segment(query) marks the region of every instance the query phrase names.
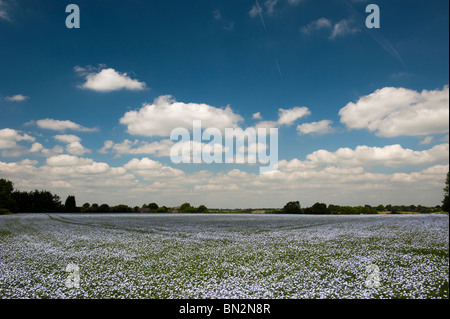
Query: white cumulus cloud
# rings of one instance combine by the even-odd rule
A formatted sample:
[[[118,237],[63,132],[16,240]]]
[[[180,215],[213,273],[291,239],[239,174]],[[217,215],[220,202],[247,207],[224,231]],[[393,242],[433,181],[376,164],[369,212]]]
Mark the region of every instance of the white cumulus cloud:
[[[146,89],[146,83],[130,78],[127,73],[123,73],[119,72],[112,68],[106,68],[99,71],[92,71],[92,68],[88,67],[88,68],[75,67],[74,70],[81,75],[85,76],[86,82],[79,86],[82,88],[100,92],[108,92],[125,89],[125,90],[138,91]]]
[[[309,123],[305,123],[297,126],[297,131],[299,135],[310,134],[317,134],[319,135],[326,134],[330,133],[334,131],[334,128],[331,126],[333,122],[330,120],[321,120],[323,121]]]
[[[186,175],[184,172],[178,169],[173,168],[169,166],[166,166],[157,161],[152,160],[148,158],[136,159],[137,158],[130,160],[126,165],[125,163],[124,168],[141,177],[147,180],[153,180],[161,178],[174,178]]]
[[[308,155],[307,158],[310,162],[317,164],[332,164],[348,166],[360,166],[383,165],[389,167],[397,167],[409,165],[415,165],[435,163],[449,160],[449,144],[443,144],[437,145],[428,150],[420,151],[416,151],[409,149],[405,149],[401,146],[396,144],[381,147],[357,146],[354,150],[349,148],[341,148],[334,152],[323,150],[316,151]]]
[[[99,130],[96,128],[88,128],[81,125],[68,120],[57,120],[46,118],[48,119],[37,120],[39,121],[32,121],[25,124],[27,125],[31,125],[36,124],[39,128],[44,129],[59,131],[71,130],[75,131],[84,132],[94,132]]]
[[[193,125],[193,120],[202,120],[202,128],[214,127],[222,130],[226,128],[233,128],[237,126],[237,123],[243,120],[241,116],[234,113],[229,106],[223,109],[204,104],[176,102],[171,96],[160,96],[154,100],[153,104],[144,104],[141,109],[134,111],[129,111],[120,119],[120,123],[126,125],[128,133],[133,135],[150,136],[170,136],[171,131],[175,128],[182,128],[191,129]]]
[[[449,88],[447,84],[442,90],[424,90],[420,92],[408,89],[402,88],[387,87],[380,89],[369,95],[361,97],[356,103],[350,102],[339,111],[341,122],[351,129],[367,129],[378,136],[385,137],[408,136],[427,136],[437,134],[443,134],[449,132]]]
[[[53,137],[56,140],[67,144],[66,147],[66,151],[70,154],[74,155],[78,155],[80,156],[85,154],[86,153],[91,153],[91,151],[80,144],[81,140],[78,136],[66,134],[67,135],[57,135]]]
[[[135,140],[133,141],[126,139],[120,143],[115,143],[109,140],[104,142],[104,146],[98,151],[101,153],[106,153],[109,151],[115,152],[117,155],[132,154],[153,154],[156,156],[170,156],[170,150],[174,143],[173,141],[169,140],[165,140],[157,141],[149,143],[149,142]]]
[[[0,130],[0,149],[10,149],[18,147],[17,142],[22,141],[34,142],[35,138],[26,134],[25,134],[13,129],[6,128]]]
[[[311,114],[310,110],[306,107],[292,107],[294,108],[288,109],[279,108],[278,113],[278,121],[261,121],[256,124],[254,128],[275,128],[284,125],[288,126],[292,125],[295,121],[299,119],[307,116]],[[254,119],[261,117],[259,112],[253,115]]]
[[[293,124],[293,122],[300,118],[304,117],[311,114],[311,113],[307,107],[295,107],[291,109],[279,109],[279,118],[277,122],[280,125],[285,125],[289,126]]]

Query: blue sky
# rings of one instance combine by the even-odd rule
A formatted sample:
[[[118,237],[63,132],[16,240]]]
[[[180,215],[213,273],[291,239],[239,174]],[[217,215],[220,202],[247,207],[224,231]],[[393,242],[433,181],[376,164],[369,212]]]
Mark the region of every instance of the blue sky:
[[[65,25],[67,2],[0,0],[0,177],[10,178],[19,189],[48,188],[63,197],[74,193],[80,206],[84,201],[136,205],[155,201],[162,205],[177,205],[186,201],[211,207],[279,207],[291,200],[299,200],[304,207],[319,202],[354,205],[383,203],[439,205],[448,164],[449,4],[444,0],[423,1],[305,0],[214,1],[72,1],[80,7],[80,29],[68,29]],[[167,154],[170,144],[166,128],[199,117],[193,110],[202,110],[206,127],[221,115],[232,124],[243,128],[270,125],[279,129],[279,172],[273,176],[259,176],[257,166],[245,164],[173,164]],[[381,15],[381,29],[367,29],[365,7],[370,3],[378,4]],[[280,121],[280,109],[286,112],[285,122]],[[298,108],[307,108],[307,114],[299,115]],[[179,106],[178,114],[172,107],[177,102]]]

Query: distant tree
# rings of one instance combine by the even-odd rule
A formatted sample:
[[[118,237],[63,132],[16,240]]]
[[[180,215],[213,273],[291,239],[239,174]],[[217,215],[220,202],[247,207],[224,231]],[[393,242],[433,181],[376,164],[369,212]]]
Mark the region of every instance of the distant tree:
[[[380,204],[380,206],[379,204],[376,208],[376,210],[380,212],[385,210],[385,207],[384,206]]]
[[[419,205],[416,207],[416,211],[420,213],[427,214],[432,212],[432,209],[430,207],[426,207],[421,205]]]
[[[288,202],[283,208],[283,213],[290,214],[299,214],[301,213],[301,209],[299,201],[291,201],[293,202]]]
[[[14,201],[14,207],[13,211],[18,213],[25,212],[31,212],[32,203],[30,193],[22,191],[15,191],[12,193],[12,197]]]
[[[327,208],[326,204],[316,202],[310,209],[310,213],[313,214],[327,214]]]
[[[14,210],[17,212],[60,212],[64,210],[64,207],[61,203],[60,197],[58,195],[54,195],[48,191],[42,191],[34,190],[36,191],[29,192],[17,191],[13,192],[12,196],[15,201],[15,205]]]
[[[110,212],[110,206],[107,204],[103,204],[99,206],[96,211],[102,213]]]
[[[109,210],[112,212],[119,213],[132,212],[132,208],[126,205],[122,204],[115,206],[110,208]]]
[[[179,209],[179,212],[184,213],[190,213],[195,212],[195,208],[188,203],[185,203],[181,205]]]
[[[449,173],[448,171],[445,183],[444,194],[444,198],[442,202],[442,210],[445,212],[449,213],[450,208],[449,197]]]
[[[161,212],[163,213],[168,212],[168,208],[166,206],[162,206],[158,208],[157,211],[157,212]]]
[[[159,207],[156,203],[150,203],[148,206],[148,207],[150,210],[151,211],[157,211]]]
[[[365,205],[364,207],[356,207],[355,209],[355,213],[360,214],[378,214],[378,210],[374,208],[369,205]]]
[[[63,210],[63,206],[60,197],[57,195],[55,195],[50,192],[45,190],[41,191],[36,190],[33,192],[31,192],[32,198],[34,205],[34,212],[59,212]]]
[[[82,211],[80,212],[86,212],[90,211],[90,207],[91,207],[89,203],[84,203],[86,204],[83,204],[80,210]]]
[[[0,208],[7,210],[13,210],[15,201],[14,200],[12,196],[14,189],[13,184],[11,181],[4,179],[0,179]]]
[[[139,212],[140,211],[140,207],[136,206],[133,208],[133,212]]]
[[[197,212],[201,213],[205,213],[208,212],[208,208],[204,205],[201,205],[197,208]]]
[[[341,211],[341,207],[337,205],[329,204],[329,205],[327,209],[328,213],[331,214],[339,214]]]
[[[76,205],[76,201],[75,196],[71,195],[69,195],[66,200],[64,206],[64,211],[67,212],[79,212],[79,210],[77,206]]]

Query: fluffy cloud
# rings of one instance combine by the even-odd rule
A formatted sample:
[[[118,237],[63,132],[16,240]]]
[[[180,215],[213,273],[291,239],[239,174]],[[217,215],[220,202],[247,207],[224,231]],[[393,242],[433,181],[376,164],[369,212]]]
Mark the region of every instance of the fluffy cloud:
[[[48,166],[53,167],[68,167],[83,166],[90,165],[95,162],[92,159],[82,158],[75,156],[65,154],[63,155],[53,156],[47,159],[46,162]]]
[[[11,18],[9,14],[7,8],[8,10],[8,5],[5,1],[1,0],[0,1],[0,19],[2,19],[6,21],[11,21]]]
[[[296,107],[289,109],[284,109],[280,108],[278,111],[278,121],[262,121],[258,122],[255,126],[257,128],[273,128],[278,127],[282,125],[290,126],[297,120],[301,118],[305,117],[311,114],[310,110],[306,107]],[[254,119],[256,114],[260,116],[260,112],[253,114]]]
[[[352,21],[348,20],[342,20],[334,25],[333,30],[329,38],[332,40],[336,39],[336,38],[345,36],[349,34],[353,34],[361,31],[359,30],[361,29],[352,26]]]
[[[82,132],[94,132],[99,130],[95,128],[88,128],[81,126],[81,125],[68,120],[63,120],[65,121],[51,119],[47,118],[48,119],[37,120],[39,121],[32,121],[25,124],[27,125],[31,125],[36,124],[39,128],[44,129],[59,131],[72,130]]]
[[[102,92],[108,92],[125,89],[126,90],[138,91],[146,89],[146,84],[137,80],[131,78],[125,73],[121,73],[112,68],[106,68],[99,71],[93,71],[91,67],[83,68],[79,67],[75,67],[74,70],[81,75],[85,76],[86,82],[81,85],[81,88],[88,89],[95,91]]]
[[[390,145],[380,148],[381,147],[358,146],[354,150],[347,148],[341,148],[334,152],[330,152],[326,150],[318,150],[307,156],[307,159],[313,163],[320,164],[331,164],[357,166],[383,165],[389,167],[398,167],[408,165],[415,165],[426,164],[449,161],[449,144],[440,144],[428,150],[420,151],[414,151],[410,149],[405,149],[398,145]]]
[[[119,182],[120,179],[127,175],[127,170],[122,167],[111,167],[106,163],[96,162],[92,159],[79,157],[65,154],[52,156],[46,159],[45,165],[38,167],[38,161],[25,160],[14,163],[6,163],[0,162],[0,169],[8,177],[15,179],[33,181],[34,185],[29,184],[32,189],[39,185],[57,181],[74,184],[82,186],[86,189],[90,189],[92,183],[98,184],[104,181],[105,185],[110,184],[117,178]],[[128,174],[127,178],[132,177]]]
[[[172,129],[181,127],[188,129],[192,128],[193,120],[202,120],[202,128],[213,127],[223,130],[225,128],[232,128],[236,127],[238,122],[243,121],[242,117],[234,113],[228,105],[225,109],[215,107],[204,104],[176,102],[171,96],[160,96],[151,104],[144,104],[142,108],[137,111],[131,111],[126,113],[120,120],[121,124],[127,125],[127,132],[133,135],[150,136],[170,136]]]
[[[34,142],[35,138],[23,133],[13,129],[6,128],[0,130],[0,149],[12,149],[18,147],[17,142],[22,141]]]
[[[333,132],[334,130],[331,125],[333,122],[329,120],[321,120],[323,121],[309,123],[305,123],[297,126],[297,131],[299,135],[310,134],[319,134],[317,135],[327,134]]]
[[[310,110],[306,107],[295,107],[291,109],[279,109],[279,118],[277,122],[280,125],[285,125],[289,126],[293,124],[293,122],[300,118],[310,115]]]
[[[266,6],[266,11],[268,15],[273,15],[274,11],[274,8],[278,2],[278,0],[267,0],[264,2],[265,8]]]
[[[13,129],[8,128],[0,130],[0,144],[1,156],[6,157],[17,157],[21,156],[25,154],[32,153],[36,155],[44,156],[48,156],[52,154],[56,154],[59,150],[58,147],[52,150],[46,149],[39,143],[35,142],[35,138],[29,135]],[[30,143],[34,143],[29,147],[20,144],[21,140]]]
[[[350,34],[354,34],[360,32],[360,29],[352,25],[354,21],[345,19],[338,22],[333,25],[332,21],[323,17],[313,21],[307,25],[300,28],[300,32],[305,35],[310,35],[317,31],[322,30],[331,30],[331,34],[329,36],[329,40],[334,40],[340,37],[343,37]]]
[[[261,120],[262,118],[261,114],[260,112],[256,112],[258,113],[254,113],[252,116],[252,120],[253,119]]]
[[[54,156],[60,154],[64,152],[63,148],[57,145],[50,149],[45,148],[42,144],[35,142],[37,143],[33,143],[32,147],[28,150],[23,152],[24,154],[26,153],[30,153],[34,155],[42,156],[47,157]]]
[[[26,96],[25,96],[21,94],[16,94],[18,95],[8,96],[4,98],[8,101],[15,102],[21,102],[26,100],[30,97]]]
[[[250,17],[254,18],[255,17],[262,14],[262,10],[261,6],[260,6],[258,1],[256,0],[254,4],[249,12]]]
[[[170,140],[166,140],[156,141],[151,143],[137,140],[133,141],[127,139],[120,143],[115,143],[112,141],[105,141],[103,148],[98,151],[101,153],[106,153],[109,151],[114,151],[117,155],[130,154],[155,154],[155,156],[170,156],[170,150],[174,143]]]
[[[424,90],[420,92],[403,88],[398,88],[388,87],[380,89],[369,95],[361,97],[356,103],[349,103],[339,111],[341,122],[351,129],[367,129],[372,132],[381,137],[410,136],[421,136],[445,133],[449,132],[449,88],[447,84],[442,90],[434,90],[430,91]]]
[[[433,140],[434,137],[432,136],[428,136],[426,137],[418,143],[421,145],[425,145],[430,144]]]
[[[1,155],[4,157],[18,157],[26,154],[30,154],[47,157],[58,154],[63,152],[63,149],[56,145],[53,149],[48,149],[44,148],[42,144],[35,142],[35,138],[26,134],[25,134],[13,129],[8,128],[0,130],[0,149],[2,149]],[[22,141],[33,143],[30,147],[25,146],[17,143]]]
[[[73,142],[66,145],[66,150],[69,154],[76,155],[83,155],[86,153],[91,153],[91,151],[83,146],[80,142]]]
[[[66,147],[66,151],[70,154],[74,155],[78,155],[80,156],[85,154],[86,153],[91,153],[91,151],[80,144],[81,140],[78,136],[72,135],[57,135],[53,137],[56,140],[67,144]]]
[[[268,14],[266,15],[270,16],[274,15],[275,11],[275,6],[276,6],[282,1],[278,0],[266,0],[262,2],[262,6],[260,5],[258,0],[256,0],[254,4],[249,12],[250,17],[254,18],[255,17],[259,15],[262,16],[263,13]],[[286,3],[291,6],[296,6],[304,0],[287,0]],[[285,6],[282,3],[281,6]]]
[[[180,177],[186,175],[183,171],[164,165],[159,162],[152,160],[148,158],[144,158],[140,159],[133,159],[123,166],[124,168],[143,178],[147,180],[163,179],[168,178],[175,178]]]
[[[62,135],[57,135],[53,136],[54,139],[61,142],[65,143],[69,143],[80,142],[81,140],[78,136],[66,134]]]
[[[300,28],[300,32],[306,35],[308,35],[315,31],[323,29],[327,29],[332,28],[332,24],[330,20],[327,19],[322,17],[317,20],[312,21],[311,23],[307,25]]]

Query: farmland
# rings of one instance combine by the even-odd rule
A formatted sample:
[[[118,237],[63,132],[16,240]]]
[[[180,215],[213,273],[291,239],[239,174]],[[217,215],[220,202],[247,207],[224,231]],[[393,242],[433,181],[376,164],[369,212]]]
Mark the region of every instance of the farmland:
[[[22,298],[225,298],[357,298],[449,298],[449,230],[448,215],[345,215],[339,216],[240,214],[16,214],[0,216],[0,297],[9,299]],[[70,263],[79,267],[79,287],[67,287],[66,281],[70,273],[65,270]],[[368,286],[366,268],[374,264],[379,270],[379,286]]]

